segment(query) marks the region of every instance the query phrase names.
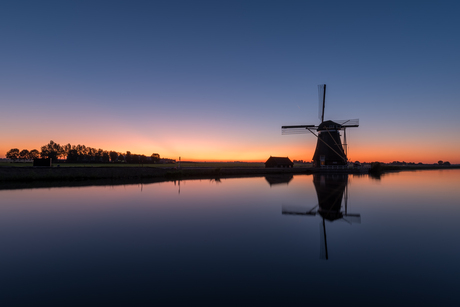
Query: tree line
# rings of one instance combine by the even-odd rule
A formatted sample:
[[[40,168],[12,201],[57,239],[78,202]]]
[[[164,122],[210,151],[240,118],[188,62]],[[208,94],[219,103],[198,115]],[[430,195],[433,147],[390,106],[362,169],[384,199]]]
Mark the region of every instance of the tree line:
[[[36,149],[29,150],[25,149],[20,151],[18,148],[11,148],[6,154],[6,158],[10,159],[14,161],[19,160],[30,160],[39,158],[51,158],[53,162],[57,162],[59,158],[64,159],[68,162],[76,163],[83,162],[101,162],[140,163],[144,164],[151,163],[156,163],[160,162],[160,154],[154,153],[149,157],[144,155],[134,154],[129,151],[125,153],[94,148],[83,145],[70,145],[72,144],[61,145],[51,140],[48,144],[42,146],[40,152]]]

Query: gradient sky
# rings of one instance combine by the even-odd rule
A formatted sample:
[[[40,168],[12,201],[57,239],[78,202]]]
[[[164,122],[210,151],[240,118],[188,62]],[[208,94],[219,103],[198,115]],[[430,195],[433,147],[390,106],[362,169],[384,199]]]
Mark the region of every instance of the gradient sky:
[[[1,1],[0,6],[0,158],[11,148],[36,149],[52,140],[61,144],[82,144],[92,147],[149,155],[155,152],[164,157],[186,160],[229,160],[264,161],[271,155],[311,161],[317,139],[312,135],[281,135],[281,125],[318,124],[318,84],[327,83],[325,119],[360,118],[360,127],[348,130],[349,160],[390,162],[395,160],[431,163],[442,160],[460,164],[460,33],[460,2],[456,1],[87,1]]]

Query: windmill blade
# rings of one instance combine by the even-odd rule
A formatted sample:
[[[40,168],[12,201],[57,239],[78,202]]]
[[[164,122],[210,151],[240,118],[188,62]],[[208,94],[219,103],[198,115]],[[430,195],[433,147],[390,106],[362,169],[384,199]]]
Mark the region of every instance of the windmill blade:
[[[293,126],[282,126],[282,135],[302,134],[305,134],[309,132],[308,128],[309,129],[317,129],[317,126],[313,125],[295,125]]]
[[[318,89],[319,105],[318,116],[322,123],[324,120],[325,101],[326,88],[326,84],[321,84],[323,85],[318,85]]]
[[[316,215],[316,211],[313,210],[319,205],[317,205],[315,206],[309,210],[308,210],[305,208],[298,207],[294,206],[284,205],[282,207],[282,214],[289,215],[305,215],[314,216]]]
[[[325,221],[323,218],[322,221],[320,223],[320,259],[327,260],[328,260],[327,241],[326,234]]]
[[[359,119],[350,119],[346,120],[333,120],[333,122],[334,122],[341,125],[343,127],[359,127]]]
[[[345,214],[343,218],[344,220],[351,224],[353,223],[360,224],[361,222],[361,218],[360,214]]]
[[[307,129],[305,128],[309,128],[318,127],[314,125],[291,125],[289,126],[282,126],[282,129],[287,129],[302,128]]]

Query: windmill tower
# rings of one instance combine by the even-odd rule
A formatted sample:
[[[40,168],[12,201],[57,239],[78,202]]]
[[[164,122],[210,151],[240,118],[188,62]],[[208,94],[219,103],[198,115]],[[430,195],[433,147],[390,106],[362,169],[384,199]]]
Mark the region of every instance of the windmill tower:
[[[345,120],[324,120],[325,101],[326,93],[326,84],[318,85],[319,99],[319,118],[321,122],[318,126],[314,125],[306,125],[282,126],[282,134],[301,134],[309,132],[317,137],[317,144],[315,152],[313,156],[314,167],[321,167],[331,165],[347,165],[348,160],[347,155],[346,128],[355,127],[359,127],[359,119]],[[344,133],[344,139],[342,144],[340,132],[342,129]],[[314,132],[315,129],[317,133]]]

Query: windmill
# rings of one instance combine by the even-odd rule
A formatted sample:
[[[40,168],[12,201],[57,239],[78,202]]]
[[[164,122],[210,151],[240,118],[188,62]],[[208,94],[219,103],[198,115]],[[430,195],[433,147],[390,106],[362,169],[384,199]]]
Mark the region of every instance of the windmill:
[[[318,125],[304,125],[282,126],[282,134],[301,134],[309,132],[317,137],[317,143],[315,152],[312,159],[315,167],[321,167],[329,165],[347,165],[348,160],[347,155],[348,154],[346,136],[346,128],[355,127],[359,127],[359,119],[341,120],[324,120],[325,101],[326,93],[326,84],[318,85],[319,101],[319,118],[322,122]],[[342,129],[344,132],[344,141],[342,144],[340,132]],[[314,132],[315,129],[317,133]]]
[[[318,201],[318,205],[309,210],[289,208],[283,206],[282,211],[282,215],[290,215],[313,216],[320,215],[322,219],[320,226],[320,258],[328,260],[328,256],[326,232],[326,221],[333,222],[337,220],[342,220],[350,224],[355,223],[360,223],[361,219],[360,214],[354,214],[348,213],[348,174],[323,174],[317,173],[313,175],[313,181],[317,195]],[[344,204],[342,207],[342,199]]]

